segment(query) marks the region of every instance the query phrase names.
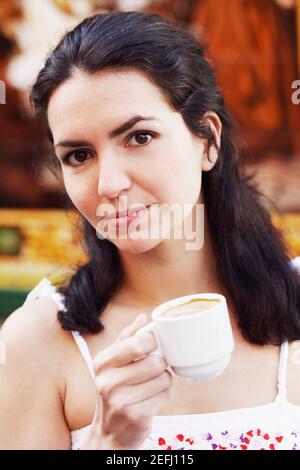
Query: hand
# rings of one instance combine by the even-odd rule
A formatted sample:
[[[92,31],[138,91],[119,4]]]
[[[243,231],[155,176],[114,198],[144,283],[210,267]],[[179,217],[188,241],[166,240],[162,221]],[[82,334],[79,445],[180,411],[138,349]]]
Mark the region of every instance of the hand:
[[[135,335],[136,331],[148,322],[145,314],[141,314],[134,321],[122,331],[114,343],[99,353],[94,359],[94,366],[98,399],[97,408],[92,425],[92,434],[83,448],[120,449],[138,449],[151,432],[153,417],[161,408],[170,397],[172,378],[171,374],[166,370],[167,364],[163,357],[148,354],[156,348],[156,340],[152,333],[146,332]]]

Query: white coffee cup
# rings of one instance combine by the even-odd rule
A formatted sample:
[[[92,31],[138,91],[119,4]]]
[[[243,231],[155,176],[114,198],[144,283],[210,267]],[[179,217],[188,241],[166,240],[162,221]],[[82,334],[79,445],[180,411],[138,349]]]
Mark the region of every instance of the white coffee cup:
[[[234,340],[225,297],[221,294],[209,293],[199,293],[176,298],[161,304],[153,310],[151,316],[153,321],[138,330],[136,334],[147,331],[152,332],[157,340],[157,348],[149,354],[157,354],[165,358],[166,362],[170,365],[176,374],[192,380],[203,381],[216,377],[222,373],[230,363],[231,355],[234,348]],[[178,310],[179,305],[189,312],[168,316],[171,312],[175,312],[174,307]],[[198,302],[192,302],[201,300],[207,306],[203,309],[197,309]],[[190,311],[191,305],[195,305],[194,310]]]

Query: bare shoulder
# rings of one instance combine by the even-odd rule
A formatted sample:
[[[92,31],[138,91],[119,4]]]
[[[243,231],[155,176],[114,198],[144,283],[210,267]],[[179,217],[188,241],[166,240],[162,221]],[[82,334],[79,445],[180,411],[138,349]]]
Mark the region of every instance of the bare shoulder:
[[[0,331],[0,337],[6,346],[7,360],[13,355],[22,354],[29,359],[35,357],[34,365],[38,365],[38,363],[46,359],[49,368],[47,373],[51,373],[51,365],[54,364],[58,354],[51,355],[56,351],[59,355],[59,350],[71,342],[70,333],[63,330],[60,325],[57,319],[57,314],[58,308],[51,298],[47,297],[43,297],[20,307],[9,316],[4,323]]]
[[[63,330],[57,318],[58,308],[52,299],[47,297],[36,300],[20,308],[10,315],[0,331],[0,339],[6,344],[7,360],[13,363],[27,359],[23,371],[29,377],[42,377],[42,384],[49,384],[48,391],[51,386],[58,394],[65,422],[69,430],[74,430],[85,426],[92,421],[96,404],[95,387],[86,363],[75,342],[71,332]],[[97,345],[102,343],[100,335],[96,335],[98,340]]]
[[[6,320],[0,330],[0,339],[4,346],[7,365],[14,364],[21,360],[23,364],[23,369],[27,371],[29,375],[46,376],[56,386],[63,404],[65,404],[66,396],[69,396],[68,391],[76,376],[89,375],[83,358],[72,336],[72,333],[63,329],[57,318],[58,308],[55,302],[49,297],[42,297],[22,306],[12,313]]]
[[[62,330],[57,320],[57,306],[50,298],[41,298],[24,305],[11,314],[4,323],[0,331],[0,338],[5,354],[5,361],[0,367],[0,421],[5,424],[0,434],[3,449],[70,449],[70,433],[64,414],[63,402],[66,385],[66,377],[62,357],[66,356],[68,361],[68,342],[71,341],[70,333]]]
[[[33,328],[35,332],[44,333],[51,333],[57,322],[56,316],[58,308],[50,297],[43,297],[21,306],[8,316],[0,330],[2,335],[8,336],[12,333],[15,334],[22,333],[24,328],[28,327]]]
[[[300,392],[299,394],[300,386],[300,340],[289,343],[289,349],[287,371],[287,395],[288,401],[300,407]]]

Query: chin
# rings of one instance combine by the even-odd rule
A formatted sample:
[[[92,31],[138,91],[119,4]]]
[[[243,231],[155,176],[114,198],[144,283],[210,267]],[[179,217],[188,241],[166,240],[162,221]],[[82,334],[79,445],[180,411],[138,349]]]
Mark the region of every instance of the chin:
[[[120,252],[128,254],[140,254],[145,253],[153,249],[161,243],[161,240],[142,239],[134,240],[130,239],[122,240],[114,239],[116,240],[110,240],[120,251]]]

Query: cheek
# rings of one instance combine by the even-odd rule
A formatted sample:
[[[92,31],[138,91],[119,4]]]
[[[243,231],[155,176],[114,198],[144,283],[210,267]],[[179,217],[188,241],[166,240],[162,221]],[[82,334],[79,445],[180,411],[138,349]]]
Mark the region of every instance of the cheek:
[[[201,166],[202,156],[201,152],[197,151],[193,146],[187,146],[187,149],[181,149],[181,158],[177,160],[177,164],[175,172],[177,176],[177,191],[178,197],[181,202],[189,203],[193,204],[197,201],[201,190],[202,173]]]
[[[85,180],[81,177],[76,178],[75,176],[64,174],[64,182],[65,188],[70,198],[75,206],[84,217],[91,221],[95,220],[96,215],[97,203],[97,189],[94,189],[92,184],[87,184]]]
[[[171,204],[176,203],[195,203],[198,199],[200,192],[202,175],[200,158],[191,151],[183,148],[166,154],[164,159],[158,161],[147,170],[147,178],[144,178],[145,187],[149,193],[155,195],[158,201]]]

